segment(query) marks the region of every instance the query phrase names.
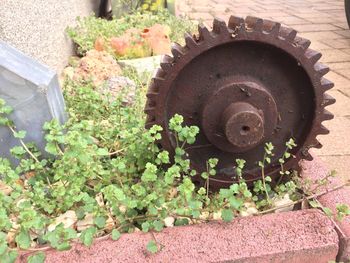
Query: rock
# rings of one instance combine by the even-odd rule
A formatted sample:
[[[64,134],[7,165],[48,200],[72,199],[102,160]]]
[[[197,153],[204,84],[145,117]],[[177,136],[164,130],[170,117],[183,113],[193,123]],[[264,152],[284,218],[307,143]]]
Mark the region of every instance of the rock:
[[[294,207],[293,201],[290,199],[289,194],[285,194],[282,199],[280,197],[273,199],[274,208],[275,207],[279,209],[277,209],[275,211],[275,213],[282,212],[292,211]],[[277,207],[282,207],[280,208]]]
[[[177,196],[178,192],[177,188],[175,187],[174,187],[170,189],[168,193],[168,198],[171,199],[172,199]]]
[[[129,57],[136,58],[152,56],[151,49],[148,42],[141,37],[141,30],[134,28],[126,30],[124,34],[118,37],[112,37],[110,40],[110,46],[114,51],[117,57]]]
[[[10,247],[15,247],[16,245],[15,238],[17,234],[18,229],[19,231],[20,225],[16,223],[18,222],[12,222],[12,226],[10,230],[10,231],[7,232],[7,235],[6,240]]]
[[[76,225],[77,229],[77,231],[81,232],[90,227],[94,225],[94,218],[93,214],[89,213],[85,215],[84,219],[80,220],[78,220]]]
[[[248,207],[247,209],[243,210],[240,211],[240,216],[244,217],[251,216],[257,214],[258,214],[258,210],[254,207]]]
[[[64,100],[59,84],[58,78],[55,72],[0,40],[0,99],[4,100],[7,106],[10,106],[13,110],[9,117],[17,131],[26,131],[26,137],[23,139],[24,143],[34,143],[38,148],[44,158],[49,156],[45,149],[47,143],[43,129],[43,125],[47,122],[55,119],[62,125],[67,119]],[[11,130],[5,125],[0,125],[0,139],[1,143],[0,152],[0,157],[9,159],[14,166],[18,166],[19,160],[13,157],[10,151],[13,147],[20,145],[19,139],[14,137]]]
[[[146,28],[142,31],[141,36],[141,37],[145,39],[146,42],[150,47],[152,51],[152,55],[160,55],[171,54],[171,42],[169,36],[171,32],[171,30],[169,26],[158,24],[154,24],[152,27]]]
[[[199,217],[199,219],[204,220],[208,220],[210,215],[210,213],[206,211],[204,212],[202,212]]]
[[[173,217],[166,217],[164,220],[164,225],[167,227],[172,227],[174,226],[175,218]]]
[[[0,191],[5,195],[10,195],[13,190],[13,189],[2,181],[0,181]]]
[[[102,207],[104,206],[104,201],[102,193],[100,193],[96,195],[95,198],[96,201],[99,206]]]
[[[86,56],[80,59],[77,66],[74,70],[73,80],[78,81],[87,81],[92,80],[95,86],[99,86],[103,84],[107,80],[112,77],[117,76],[121,74],[121,69],[119,65],[116,61],[111,55],[104,51],[91,50],[86,53]]]
[[[49,225],[48,227],[48,231],[52,231],[61,223],[63,223],[64,228],[69,228],[73,226],[77,221],[77,216],[74,210],[68,210],[63,214],[57,217],[54,222]]]
[[[213,220],[221,220],[222,219],[221,215],[222,217],[221,209],[220,211],[214,212],[213,215]]]
[[[70,67],[67,67],[63,70],[62,75],[63,73],[63,77],[70,79],[73,79],[74,78],[75,70],[73,67],[69,66]]]
[[[161,59],[162,56],[151,56],[153,57],[148,57],[135,59],[123,60],[119,60],[118,63],[123,67],[127,66],[133,68],[139,76],[141,76],[145,74],[151,74],[159,67]]]
[[[110,230],[111,230],[115,228],[115,223],[112,217],[109,215],[106,221],[105,229]]]
[[[127,105],[131,105],[135,101],[136,91],[136,87],[137,89],[135,82],[128,78],[123,76],[115,76],[113,77],[108,79],[105,84],[104,86],[104,90],[111,94],[113,99],[119,97],[117,96],[122,96],[122,101]]]

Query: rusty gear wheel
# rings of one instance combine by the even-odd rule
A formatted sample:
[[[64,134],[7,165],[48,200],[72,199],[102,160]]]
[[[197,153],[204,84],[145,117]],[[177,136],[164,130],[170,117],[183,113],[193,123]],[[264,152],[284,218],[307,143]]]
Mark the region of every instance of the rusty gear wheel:
[[[285,142],[290,138],[294,138],[298,146],[292,150],[293,157],[286,162],[285,169],[297,168],[299,159],[312,160],[309,149],[313,147],[318,148],[322,146],[316,139],[317,135],[330,133],[320,122],[332,119],[333,115],[324,108],[336,101],[324,92],[333,87],[333,83],[322,77],[328,72],[329,68],[319,63],[321,54],[308,48],[311,41],[298,37],[295,30],[283,27],[278,23],[253,17],[241,18],[231,16],[227,25],[220,19],[214,19],[212,32],[203,25],[199,26],[199,36],[185,34],[186,46],[172,45],[172,56],[164,56],[159,68],[151,82],[147,96],[148,98],[145,110],[148,116],[146,126],[159,125],[164,129],[160,143],[164,149],[173,152],[175,145],[174,137],[168,127],[169,120],[177,113],[184,117],[186,125],[197,125],[201,130],[194,145],[190,145],[186,150],[190,158],[192,167],[199,172],[206,171],[206,160],[214,157],[219,159],[217,174],[210,183],[214,187],[222,187],[237,181],[234,168],[235,159],[245,159],[246,163],[243,177],[247,182],[260,179],[261,172],[257,162],[263,159],[265,142],[272,142],[275,147],[274,156],[264,172],[274,179],[279,177],[280,166],[278,160],[286,150]]]

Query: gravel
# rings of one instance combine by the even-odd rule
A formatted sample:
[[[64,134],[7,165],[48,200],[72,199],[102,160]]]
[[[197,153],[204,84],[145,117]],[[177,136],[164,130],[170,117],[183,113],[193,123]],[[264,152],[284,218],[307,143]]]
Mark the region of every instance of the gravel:
[[[73,51],[73,47],[71,42],[65,33],[65,30],[68,25],[74,25],[77,16],[86,16],[96,10],[99,0],[33,0],[28,1],[18,0],[0,0],[0,39],[15,47],[30,56],[47,65],[58,72],[62,71]]]

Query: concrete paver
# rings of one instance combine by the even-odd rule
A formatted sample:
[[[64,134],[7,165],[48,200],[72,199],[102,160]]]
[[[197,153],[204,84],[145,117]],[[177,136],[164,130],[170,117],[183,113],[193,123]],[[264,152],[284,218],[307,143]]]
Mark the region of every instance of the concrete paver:
[[[331,72],[325,76],[335,83],[335,88],[328,93],[332,95],[337,99],[337,104],[326,109],[334,112],[335,117],[332,121],[325,122],[325,126],[329,128],[331,133],[326,136],[318,136],[319,140],[323,144],[323,148],[319,150],[314,149],[314,153],[319,156],[328,164],[329,168],[337,170],[341,177],[350,179],[350,174],[349,170],[350,166],[350,31],[346,22],[343,0],[186,0],[179,1],[178,14],[187,14],[198,19],[205,21],[207,25],[211,25],[211,17],[216,16],[226,20],[232,15],[240,16],[244,17],[250,15],[274,20],[298,30],[301,36],[311,40],[311,48],[321,51],[323,54],[321,60],[331,68]]]

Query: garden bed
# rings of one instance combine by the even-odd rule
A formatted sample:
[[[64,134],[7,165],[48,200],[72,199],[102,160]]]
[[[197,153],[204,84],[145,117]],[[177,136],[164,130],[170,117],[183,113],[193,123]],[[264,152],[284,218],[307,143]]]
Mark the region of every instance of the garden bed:
[[[64,252],[59,252],[52,249],[47,251],[46,262],[130,262],[187,262],[191,262],[195,259],[199,262],[224,262],[228,261],[247,262],[313,262],[317,259],[318,263],[335,261],[338,254],[338,260],[346,262],[349,258],[350,248],[348,244],[350,224],[350,216],[346,217],[341,223],[337,223],[318,210],[312,209],[278,213],[236,219],[230,223],[214,222],[188,226],[169,228],[159,233],[136,233],[123,235],[120,240],[114,241],[109,237],[98,238],[90,248],[84,246],[78,243],[73,245],[71,250]],[[319,198],[321,203],[335,209],[335,203],[350,203],[350,190],[345,188],[330,192]],[[328,172],[321,161],[317,158],[313,162],[303,162],[303,177],[312,179],[324,177]],[[157,254],[150,253],[146,248],[148,241],[155,237],[161,249]],[[21,255],[19,262],[26,262],[25,260],[31,253]],[[333,186],[339,183],[334,180]]]
[[[121,43],[130,41],[130,36],[121,36],[145,14],[137,14],[117,21],[129,21],[122,29],[113,27],[119,25],[89,17],[77,31],[70,31],[84,57],[71,59],[71,66],[64,71],[63,88],[69,119],[63,126],[52,120],[44,126],[47,144],[45,150],[51,156],[45,159],[34,145],[25,143],[26,131],[18,131],[8,116],[13,110],[0,100],[1,124],[9,128],[21,144],[11,150],[13,156],[18,159],[19,165],[15,166],[8,160],[0,159],[0,173],[4,175],[2,184],[0,220],[1,234],[0,252],[5,262],[13,262],[19,248],[21,261],[43,262],[47,251],[46,262],[72,262],[73,258],[78,262],[160,261],[172,259],[184,262],[194,258],[222,261],[238,259],[249,262],[292,258],[297,262],[308,261],[317,254],[322,256],[320,261],[334,259],[338,250],[338,238],[332,224],[335,220],[340,221],[350,214],[350,209],[342,198],[328,207],[316,199],[345,185],[340,183],[332,185],[334,174],[323,170],[314,175],[313,170],[301,176],[295,171],[284,169],[284,163],[294,157],[293,152],[297,142],[291,138],[285,142],[285,150],[281,156],[274,156],[274,145],[266,142],[262,147],[264,154],[256,164],[261,172],[261,179],[249,184],[244,180],[245,159],[232,160],[232,167],[238,180],[229,187],[212,191],[210,185],[217,172],[218,159],[212,158],[206,161],[206,171],[198,172],[192,168],[186,149],[195,142],[199,131],[198,126],[186,126],[182,116],[176,114],[169,120],[169,128],[176,142],[174,154],[159,147],[163,127],[155,125],[149,129],[145,129],[145,116],[143,112],[150,76],[149,72],[138,72],[132,66],[121,69],[117,60],[139,57],[145,51],[138,41],[131,48],[119,49]],[[274,181],[264,172],[273,157],[280,168],[281,179]],[[148,23],[165,19],[148,14],[141,27]],[[310,206],[323,211],[327,216],[315,210],[307,210]],[[180,26],[188,23],[171,18]],[[199,178],[201,182],[195,185],[193,178]],[[259,240],[253,235],[266,234]],[[306,163],[306,169],[314,169],[312,165]],[[242,247],[247,240],[252,246]],[[117,49],[109,44],[118,42]],[[51,247],[61,251],[69,252],[55,252]],[[120,39],[112,42],[115,35]],[[312,243],[313,239],[321,241]]]

